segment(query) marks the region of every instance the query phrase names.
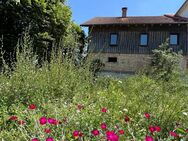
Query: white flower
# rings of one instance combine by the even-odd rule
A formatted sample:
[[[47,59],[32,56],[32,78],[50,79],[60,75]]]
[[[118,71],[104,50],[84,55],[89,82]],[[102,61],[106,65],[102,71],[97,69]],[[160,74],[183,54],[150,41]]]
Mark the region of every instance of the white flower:
[[[188,113],[184,112],[183,111],[183,115],[188,116]]]

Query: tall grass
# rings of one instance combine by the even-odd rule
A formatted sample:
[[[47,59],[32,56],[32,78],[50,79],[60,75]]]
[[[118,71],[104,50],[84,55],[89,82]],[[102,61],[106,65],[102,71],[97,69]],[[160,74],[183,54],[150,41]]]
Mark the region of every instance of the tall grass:
[[[92,129],[100,129],[100,124],[104,121],[107,125],[109,130],[114,130],[125,129],[125,135],[120,136],[120,140],[143,140],[146,135],[152,135],[148,130],[148,125],[159,125],[163,130],[157,135],[156,140],[168,140],[172,139],[169,135],[169,131],[176,131],[180,136],[185,136],[185,131],[181,131],[188,127],[188,103],[188,91],[187,84],[183,81],[179,79],[167,82],[160,81],[156,81],[143,75],[137,75],[121,80],[110,78],[100,77],[96,78],[90,71],[90,62],[78,67],[74,62],[61,56],[61,52],[52,53],[51,62],[44,61],[43,65],[38,67],[37,57],[30,49],[32,45],[27,39],[21,43],[22,49],[17,51],[17,56],[13,71],[5,67],[4,72],[0,76],[0,139],[6,141],[21,140],[30,140],[35,137],[39,137],[43,141],[48,135],[42,132],[46,126],[40,126],[38,119],[43,116],[56,118],[64,123],[55,127],[48,127],[54,130],[51,134],[55,140],[76,140],[72,135],[73,130],[78,130],[83,132],[84,136],[82,140],[100,140],[105,139],[101,136],[106,134],[101,130],[102,135],[96,138],[91,135]],[[27,122],[22,126],[9,119],[12,115],[16,115],[18,119]],[[29,110],[27,106],[31,104],[37,105],[37,109],[34,111]],[[151,113],[151,119],[147,120],[143,117],[146,112]],[[126,115],[130,117],[130,123],[128,124],[123,120]],[[109,111],[105,114],[100,112],[104,106]],[[82,106],[81,110],[78,106]]]

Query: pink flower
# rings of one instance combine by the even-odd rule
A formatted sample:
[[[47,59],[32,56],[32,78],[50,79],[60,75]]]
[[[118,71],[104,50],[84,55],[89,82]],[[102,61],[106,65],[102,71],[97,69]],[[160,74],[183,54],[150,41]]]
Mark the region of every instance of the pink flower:
[[[149,126],[149,129],[151,133],[154,133],[156,130],[154,126]]]
[[[107,111],[107,109],[106,108],[102,108],[101,111],[101,112],[106,113]]]
[[[105,123],[102,123],[101,125],[101,129],[106,130],[107,126]]]
[[[112,131],[107,131],[106,133],[106,137],[108,141],[118,141],[119,139],[118,135],[117,135]]]
[[[170,131],[170,136],[177,137],[178,137],[178,134],[172,131]]]
[[[46,128],[44,130],[45,133],[50,133],[52,131],[50,129]]]
[[[34,138],[30,141],[40,141],[36,138]]]
[[[79,136],[79,131],[75,130],[73,133],[73,136],[76,138],[80,137]]]
[[[46,117],[41,117],[39,120],[40,124],[43,125],[47,123],[47,121]]]
[[[46,138],[46,141],[54,141],[54,139],[50,137]]]
[[[124,122],[129,122],[130,120],[130,118],[126,115],[124,119],[126,121]]]
[[[92,133],[94,136],[98,136],[100,132],[98,132],[100,131],[96,129],[92,131]]]
[[[154,141],[154,139],[150,136],[146,136],[145,139],[145,141]]]
[[[8,119],[14,121],[18,119],[18,117],[16,116],[12,116]]]
[[[58,121],[57,120],[52,118],[48,118],[48,123],[50,124],[57,125],[58,123]]]
[[[150,114],[149,113],[145,113],[145,117],[146,119],[150,119]]]
[[[155,126],[155,130],[158,132],[162,131],[161,130],[161,127],[159,126]]]
[[[31,104],[31,106],[30,104],[28,108],[31,110],[32,110],[36,109],[36,105],[35,104]]]
[[[25,124],[25,121],[21,120],[17,122],[19,123],[17,124],[21,125]]]
[[[119,130],[119,134],[122,135],[124,134],[124,130]]]

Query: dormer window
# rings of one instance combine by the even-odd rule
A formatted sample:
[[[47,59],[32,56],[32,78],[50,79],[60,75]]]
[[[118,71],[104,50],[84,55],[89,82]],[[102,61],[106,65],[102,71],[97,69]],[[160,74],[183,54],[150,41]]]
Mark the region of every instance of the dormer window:
[[[110,45],[112,46],[116,46],[118,41],[118,34],[116,33],[111,33],[110,36]]]

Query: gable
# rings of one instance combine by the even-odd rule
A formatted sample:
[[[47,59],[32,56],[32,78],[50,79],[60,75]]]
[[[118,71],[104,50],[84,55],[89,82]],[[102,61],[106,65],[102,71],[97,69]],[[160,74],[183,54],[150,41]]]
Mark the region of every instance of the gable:
[[[186,0],[182,6],[180,8],[175,15],[178,16],[184,17],[188,18],[188,0]]]

